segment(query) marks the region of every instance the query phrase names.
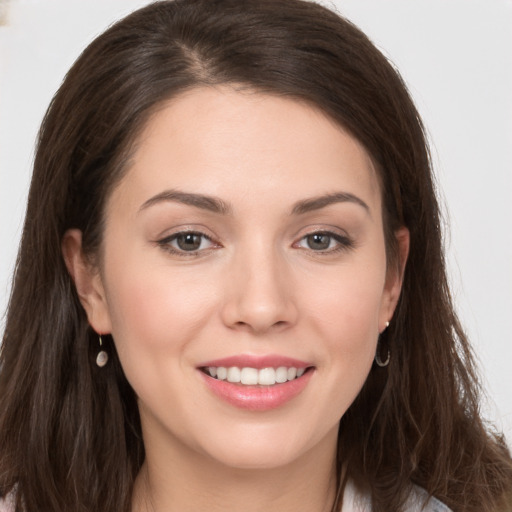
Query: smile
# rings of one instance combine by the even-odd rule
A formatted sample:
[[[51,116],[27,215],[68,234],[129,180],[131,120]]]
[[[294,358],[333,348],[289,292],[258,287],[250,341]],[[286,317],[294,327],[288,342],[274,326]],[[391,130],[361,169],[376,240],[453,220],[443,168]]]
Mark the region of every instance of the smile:
[[[316,370],[315,366],[307,362],[284,356],[270,354],[265,356],[239,355],[215,360],[205,361],[197,367],[205,385],[215,396],[231,406],[250,411],[269,411],[283,406],[297,397],[307,388]]]
[[[272,386],[278,384],[282,384],[300,378],[305,372],[307,368],[301,368],[281,366],[276,368],[270,367],[259,369],[251,367],[246,367],[240,368],[235,366],[229,367],[218,366],[220,367],[210,366],[209,367],[201,369],[215,379],[232,383],[250,386],[258,385],[261,386]]]

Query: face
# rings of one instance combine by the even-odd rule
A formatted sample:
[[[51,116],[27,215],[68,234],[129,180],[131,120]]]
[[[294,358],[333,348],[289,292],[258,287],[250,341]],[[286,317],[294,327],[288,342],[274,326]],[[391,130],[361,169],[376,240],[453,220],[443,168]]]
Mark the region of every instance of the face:
[[[392,316],[400,288],[400,275],[387,267],[378,177],[367,153],[357,141],[315,109],[297,101],[225,88],[194,89],[169,102],[152,117],[141,136],[131,166],[107,203],[101,267],[97,273],[80,262],[79,233],[68,233],[64,252],[92,326],[98,333],[111,333],[126,375],[138,397],[147,453],[188,453],[237,468],[259,468],[286,465],[306,454],[334,449],[339,420],[358,394],[372,366],[378,336]]]

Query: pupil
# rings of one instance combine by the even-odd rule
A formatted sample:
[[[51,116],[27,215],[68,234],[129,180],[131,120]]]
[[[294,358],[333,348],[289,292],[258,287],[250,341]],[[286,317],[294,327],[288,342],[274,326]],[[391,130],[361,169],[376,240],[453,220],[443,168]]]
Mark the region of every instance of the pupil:
[[[330,236],[323,234],[308,235],[308,245],[311,249],[322,250],[329,248],[330,240]]]
[[[177,243],[180,249],[187,251],[193,251],[199,249],[201,242],[201,235],[189,233],[190,234],[185,234],[177,236]]]

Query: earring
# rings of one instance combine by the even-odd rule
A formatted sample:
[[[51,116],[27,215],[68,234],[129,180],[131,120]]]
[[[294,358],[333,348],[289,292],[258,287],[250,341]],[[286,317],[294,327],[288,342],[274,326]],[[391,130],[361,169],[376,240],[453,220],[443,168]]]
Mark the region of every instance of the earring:
[[[102,337],[103,336],[99,335],[99,340],[100,350],[97,355],[96,359],[96,363],[98,367],[102,368],[103,367],[107,364],[109,358],[108,353],[104,350],[102,348]]]
[[[374,359],[376,364],[380,367],[385,367],[389,364],[391,356],[389,349],[388,349],[387,353],[387,357],[385,361],[382,361],[380,355],[379,350],[379,346],[377,346],[377,350]]]
[[[389,348],[387,352],[387,357],[385,361],[382,361],[381,357],[380,356],[380,352],[379,347],[380,349],[380,342],[377,346],[376,354],[374,359],[376,364],[380,367],[385,367],[389,365],[391,354]],[[387,329],[388,328],[390,324],[388,320],[385,325]]]

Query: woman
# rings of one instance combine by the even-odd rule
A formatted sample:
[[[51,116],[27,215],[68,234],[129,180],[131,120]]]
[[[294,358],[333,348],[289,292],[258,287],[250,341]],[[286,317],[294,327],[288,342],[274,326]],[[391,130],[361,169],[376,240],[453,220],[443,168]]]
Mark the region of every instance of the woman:
[[[507,510],[512,486],[512,463],[503,443],[486,431],[478,413],[477,382],[468,345],[454,313],[446,283],[437,205],[422,124],[399,76],[363,34],[345,20],[316,4],[300,1],[180,0],[153,4],[127,17],[93,42],[73,66],[52,103],[41,128],[23,237],[1,353],[0,392],[0,491],[11,510],[91,511],[256,510],[421,510],[486,511]]]

